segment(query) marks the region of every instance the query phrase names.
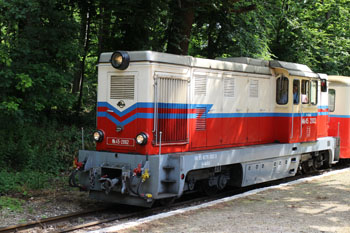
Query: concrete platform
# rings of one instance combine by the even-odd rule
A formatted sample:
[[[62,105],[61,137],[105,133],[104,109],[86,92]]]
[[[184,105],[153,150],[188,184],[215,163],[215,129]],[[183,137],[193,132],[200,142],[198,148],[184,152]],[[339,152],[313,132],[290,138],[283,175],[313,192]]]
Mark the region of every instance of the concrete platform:
[[[247,193],[232,197],[226,198],[197,206],[165,213],[116,226],[103,229],[95,232],[116,232],[120,233],[139,232],[243,232],[342,232],[350,232],[350,169],[348,168],[315,177],[300,180],[277,186],[251,191]]]

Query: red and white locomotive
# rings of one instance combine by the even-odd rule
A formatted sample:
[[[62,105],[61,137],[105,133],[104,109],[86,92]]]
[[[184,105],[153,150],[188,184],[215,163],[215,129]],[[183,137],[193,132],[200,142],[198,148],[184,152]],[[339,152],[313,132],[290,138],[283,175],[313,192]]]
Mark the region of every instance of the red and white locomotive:
[[[91,197],[104,201],[143,206],[150,206],[157,200],[170,200],[180,197],[183,193],[197,189],[210,192],[229,186],[245,186],[295,175],[298,169],[307,170],[335,164],[341,158],[350,158],[349,117],[350,113],[350,109],[343,110],[344,103],[350,96],[346,90],[348,81],[335,77],[315,73],[305,65],[278,61],[269,61],[247,58],[222,58],[213,60],[148,51],[138,51],[132,52],[119,51],[112,53],[103,53],[100,57],[98,68],[97,131],[93,134],[97,144],[96,151],[79,151],[78,174],[80,186],[88,190]],[[344,136],[346,143],[339,152],[339,137],[342,144]],[[344,84],[341,88],[337,82]],[[327,114],[330,107],[331,115]]]

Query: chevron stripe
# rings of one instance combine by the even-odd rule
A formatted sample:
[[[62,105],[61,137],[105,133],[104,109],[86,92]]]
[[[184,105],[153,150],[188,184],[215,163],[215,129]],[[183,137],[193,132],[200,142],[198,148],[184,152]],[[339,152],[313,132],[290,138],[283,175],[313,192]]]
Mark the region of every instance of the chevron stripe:
[[[206,108],[206,112],[207,118],[215,119],[216,118],[233,118],[256,117],[314,117],[318,115],[328,115],[328,112],[308,113],[272,113],[274,112],[268,113],[208,113],[211,108],[212,108],[212,104],[204,105],[206,104],[173,104],[159,103],[158,108],[169,109],[183,109],[194,110],[199,107],[202,108]],[[154,119],[154,113],[143,113],[141,112],[135,113],[123,120],[122,121],[122,117],[135,110],[139,108],[148,109],[152,109],[152,112],[154,107],[154,103],[141,103],[143,102],[136,103],[123,111],[120,111],[108,103],[106,102],[100,102],[96,105],[99,107],[105,107],[113,111],[113,114],[105,111],[97,111],[97,117],[104,117],[108,119],[117,125],[124,126],[137,119]],[[198,115],[195,113],[161,113],[157,115],[159,119],[195,119]],[[115,118],[112,114],[117,116]]]

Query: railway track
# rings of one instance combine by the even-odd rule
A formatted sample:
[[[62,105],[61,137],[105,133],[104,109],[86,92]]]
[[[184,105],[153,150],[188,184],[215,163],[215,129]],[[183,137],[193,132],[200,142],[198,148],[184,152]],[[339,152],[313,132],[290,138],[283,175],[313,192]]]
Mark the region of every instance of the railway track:
[[[99,208],[99,209],[88,210],[72,213],[67,214],[48,218],[46,218],[34,221],[28,222],[24,224],[18,224],[0,228],[0,233],[7,232],[11,232],[29,229],[29,228],[33,228],[38,226],[42,226],[46,224],[51,224],[55,223],[69,219],[76,216],[82,216],[104,210]]]
[[[54,217],[42,219],[24,224],[21,224],[0,228],[0,233],[9,232],[37,232],[44,229],[48,232],[70,232],[95,226],[103,225],[104,228],[107,223],[118,224],[114,222],[130,219],[135,219],[149,216],[164,212],[211,201],[226,197],[240,194],[251,190],[280,184],[289,182],[303,178],[313,176],[348,167],[350,166],[346,164],[323,170],[287,178],[282,180],[273,181],[244,188],[230,189],[211,196],[199,196],[197,193],[186,195],[177,201],[166,206],[160,206],[149,209],[134,207],[125,209],[122,205],[120,209],[112,208],[100,208],[72,213]],[[80,225],[81,220],[90,216],[92,216],[98,220],[82,220],[85,222]],[[102,217],[98,217],[97,215],[102,215]]]

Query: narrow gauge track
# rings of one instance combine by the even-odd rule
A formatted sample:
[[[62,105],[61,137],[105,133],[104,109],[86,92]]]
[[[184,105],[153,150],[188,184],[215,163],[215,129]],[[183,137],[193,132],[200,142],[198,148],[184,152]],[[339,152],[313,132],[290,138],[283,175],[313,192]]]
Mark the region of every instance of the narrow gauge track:
[[[34,221],[29,222],[22,224],[13,225],[5,227],[0,228],[0,233],[7,232],[15,232],[32,228],[60,222],[73,218],[77,216],[84,216],[106,210],[106,208],[95,208],[95,209],[76,212],[53,217],[45,218]]]
[[[349,164],[340,164],[331,168],[312,172],[310,173],[287,178],[242,188],[230,189],[226,190],[211,196],[201,196],[196,193],[185,195],[175,202],[165,206],[159,206],[154,208],[148,209],[137,207],[127,208],[127,210],[120,205],[121,209],[116,209],[117,205],[112,208],[101,208],[77,212],[54,217],[42,219],[37,221],[0,228],[0,233],[9,232],[17,232],[19,231],[32,232],[35,228],[44,229],[51,232],[71,232],[77,230],[91,227],[122,220],[140,218],[157,214],[164,212],[194,205],[196,205],[230,196],[237,195],[249,191],[260,188],[272,186],[289,182],[303,178],[314,176],[326,173],[331,171],[338,170],[349,167]],[[91,221],[81,224],[74,225],[74,221],[79,223],[85,216],[93,216],[96,218],[100,218],[99,220]],[[72,226],[66,227],[62,227],[64,223]],[[98,217],[97,214],[103,215],[104,217]],[[108,213],[108,218],[105,217]]]

